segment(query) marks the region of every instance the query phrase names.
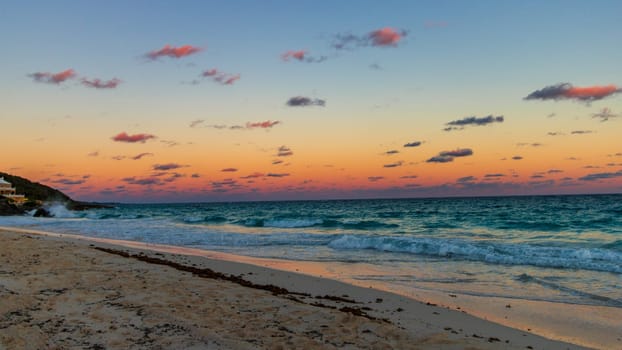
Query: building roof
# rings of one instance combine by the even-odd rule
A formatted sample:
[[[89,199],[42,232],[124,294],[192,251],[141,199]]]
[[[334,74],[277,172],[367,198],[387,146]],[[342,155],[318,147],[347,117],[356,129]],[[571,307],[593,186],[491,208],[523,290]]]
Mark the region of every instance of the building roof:
[[[0,178],[0,185],[11,185],[10,183],[3,179],[5,178],[1,177]]]

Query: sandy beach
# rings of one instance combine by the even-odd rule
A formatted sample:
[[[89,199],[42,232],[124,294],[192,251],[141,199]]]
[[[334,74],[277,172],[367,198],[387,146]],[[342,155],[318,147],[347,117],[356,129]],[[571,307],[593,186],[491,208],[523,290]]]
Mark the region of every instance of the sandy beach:
[[[0,230],[0,349],[310,349],[314,348],[431,349],[578,349],[582,347],[552,340],[470,316],[465,313],[389,293],[330,280],[244,263],[181,254],[165,253],[143,248],[123,246],[66,236],[58,237],[15,230]]]

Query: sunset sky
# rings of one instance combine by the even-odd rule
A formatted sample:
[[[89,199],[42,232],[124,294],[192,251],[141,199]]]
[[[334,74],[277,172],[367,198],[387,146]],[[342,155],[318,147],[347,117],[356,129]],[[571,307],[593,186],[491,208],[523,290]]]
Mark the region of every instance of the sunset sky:
[[[134,202],[165,202],[495,195],[622,192],[622,1],[615,1],[184,1],[75,1],[7,1],[0,5],[0,41],[3,47],[0,69],[0,170],[58,188],[79,200]]]

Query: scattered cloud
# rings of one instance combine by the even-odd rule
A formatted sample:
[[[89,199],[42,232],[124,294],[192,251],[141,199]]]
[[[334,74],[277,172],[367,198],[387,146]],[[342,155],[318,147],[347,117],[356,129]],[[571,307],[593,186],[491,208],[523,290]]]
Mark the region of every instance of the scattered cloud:
[[[156,185],[160,185],[164,182],[161,179],[153,177],[146,178],[127,177],[125,178],[120,179],[128,184],[145,186]]]
[[[493,174],[487,174],[483,176],[486,178],[495,178],[504,177],[507,175],[499,173],[495,173]]]
[[[259,172],[255,172],[251,174],[248,174],[250,175],[239,177],[242,179],[249,179],[260,178],[266,176],[263,173]]]
[[[372,182],[376,182],[384,179],[386,178],[383,176],[370,176],[369,178],[368,176],[368,181]]]
[[[462,177],[457,179],[456,182],[459,183],[467,183],[475,181],[477,178],[473,176],[465,176],[467,177]]]
[[[278,152],[276,156],[279,157],[284,157],[291,156],[293,155],[293,151],[289,148],[283,145],[278,148]]]
[[[557,169],[551,169],[547,171],[548,174],[561,173],[563,172],[563,170]]]
[[[280,55],[282,60],[288,62],[291,60],[296,60],[301,62],[314,63],[319,63],[324,61],[329,57],[323,56],[316,57],[309,55],[307,50],[289,50]]]
[[[225,168],[220,170],[222,171],[220,172],[236,172],[239,170],[236,168]]]
[[[51,181],[51,182],[55,184],[66,185],[78,185],[82,184],[86,182],[86,180],[85,178],[79,179],[72,179],[64,178],[62,179],[58,179]]]
[[[400,152],[397,150],[390,150],[383,153],[385,155],[390,155],[397,154]]]
[[[516,143],[517,147],[531,146],[532,147],[540,147],[544,145],[540,143],[527,143],[523,142],[521,143]]]
[[[160,142],[166,144],[168,147],[172,147],[177,146],[180,144],[176,141],[172,140],[160,140]]]
[[[601,119],[601,123],[607,121],[611,118],[616,118],[620,116],[619,114],[614,114],[611,110],[611,109],[606,107],[602,109],[599,112],[592,114],[592,118],[597,118]]]
[[[414,179],[419,177],[416,175],[404,175],[406,176],[402,176],[399,178],[404,179]]]
[[[152,60],[155,60],[161,57],[167,56],[173,58],[180,58],[188,56],[199,52],[203,50],[202,48],[189,45],[185,45],[178,47],[174,47],[166,44],[163,48],[149,52],[144,56]]]
[[[265,175],[268,177],[277,177],[277,178],[290,176],[290,174],[288,173],[269,173]]]
[[[75,78],[77,76],[76,72],[72,69],[68,69],[61,72],[56,73],[42,72],[36,72],[28,75],[33,78],[33,80],[37,82],[55,84],[59,84],[69,79]]]
[[[458,120],[451,121],[445,124],[449,126],[443,129],[444,131],[461,130],[466,126],[480,126],[489,124],[494,123],[499,123],[504,121],[504,116],[499,116],[487,115],[489,116],[479,118],[475,116],[468,117]]]
[[[199,126],[205,122],[205,120],[193,120],[195,121],[191,121],[190,126],[190,128],[195,128]]]
[[[201,176],[200,174],[196,173],[195,173],[191,175],[191,178],[200,178]]]
[[[439,154],[439,155],[443,156],[460,157],[470,156],[474,153],[471,149],[467,148],[463,149],[459,149],[448,151],[444,151]]]
[[[400,30],[388,27],[384,27],[370,32],[364,35],[357,35],[349,33],[340,33],[334,36],[332,47],[338,50],[352,50],[356,48],[371,46],[380,47],[397,47],[399,42],[408,34],[405,30]]]
[[[286,103],[287,106],[294,107],[319,106],[324,107],[326,102],[322,99],[313,99],[308,97],[298,96],[294,96],[296,97],[291,97]]]
[[[559,136],[564,135],[563,133],[559,132],[547,132],[547,136]]]
[[[99,151],[96,151],[92,152],[86,155],[89,157],[98,157],[99,155]]]
[[[453,162],[453,160],[454,158],[450,156],[444,156],[436,155],[438,156],[434,156],[428,159],[426,162],[431,163],[442,163]]]
[[[548,86],[540,90],[536,90],[524,98],[526,100],[554,100],[571,99],[585,102],[589,102],[602,99],[609,96],[622,92],[622,88],[612,85],[581,87],[575,87],[569,83],[561,83],[554,85]]]
[[[169,163],[165,164],[156,164],[152,166],[153,170],[161,171],[165,171],[186,167],[185,165],[181,165],[176,163]]]
[[[135,156],[131,157],[132,160],[139,160],[144,157],[147,156],[153,156],[153,153],[141,153]]]
[[[403,165],[403,161],[399,161],[397,162],[383,165],[384,168],[392,168],[399,167]]]
[[[592,181],[608,179],[619,177],[622,177],[622,169],[621,171],[605,173],[597,173],[589,174],[585,176],[578,178],[578,180],[585,181]]]
[[[284,163],[284,162],[285,161],[281,160],[276,159],[278,160],[273,160],[272,163],[272,165],[276,165]]]
[[[513,156],[512,159],[515,160],[521,160],[524,158],[521,156]]]
[[[145,134],[143,133],[139,134],[129,135],[125,132],[122,132],[112,138],[113,140],[117,142],[138,143],[143,143],[150,139],[152,139],[156,138],[156,136],[149,134]]]
[[[444,163],[453,162],[455,157],[460,157],[471,156],[473,153],[472,149],[466,148],[464,149],[459,149],[448,151],[442,151],[436,156],[430,158],[425,162],[432,163]]]
[[[369,65],[369,68],[373,70],[383,70],[383,67],[378,63],[373,63]]]
[[[258,122],[249,122],[245,125],[247,129],[260,128],[264,129],[271,128],[276,125],[282,123],[279,121],[274,121],[266,120],[268,121]]]
[[[412,141],[414,142],[410,142],[403,145],[403,147],[417,147],[421,145],[423,143],[420,141]]]
[[[114,78],[110,80],[106,81],[103,81],[99,79],[92,79],[90,80],[86,78],[82,78],[81,82],[84,86],[99,89],[113,89],[117,87],[122,81],[120,79]]]
[[[575,135],[586,134],[590,134],[594,132],[590,130],[574,130],[576,131],[572,131],[571,134],[577,134]]]
[[[230,130],[241,130],[264,129],[269,129],[277,125],[282,124],[282,121],[273,121],[269,120],[256,122],[247,122],[246,125],[234,125],[216,124],[206,125],[204,120],[196,120],[191,122],[189,126],[192,128],[211,128],[221,130],[227,129]]]
[[[225,73],[214,68],[204,71],[202,74],[203,77],[212,79],[214,81],[219,83],[223,85],[231,85],[241,78],[239,74],[233,74]]]

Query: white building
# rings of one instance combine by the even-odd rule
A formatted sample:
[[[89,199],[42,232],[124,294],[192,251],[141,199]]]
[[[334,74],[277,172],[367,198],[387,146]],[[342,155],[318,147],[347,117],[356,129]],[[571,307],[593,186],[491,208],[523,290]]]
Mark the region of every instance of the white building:
[[[6,198],[8,198],[16,202],[25,202],[26,200],[25,196],[23,195],[16,194],[16,188],[12,187],[12,184],[8,182],[2,177],[0,177],[0,196],[2,196]]]

